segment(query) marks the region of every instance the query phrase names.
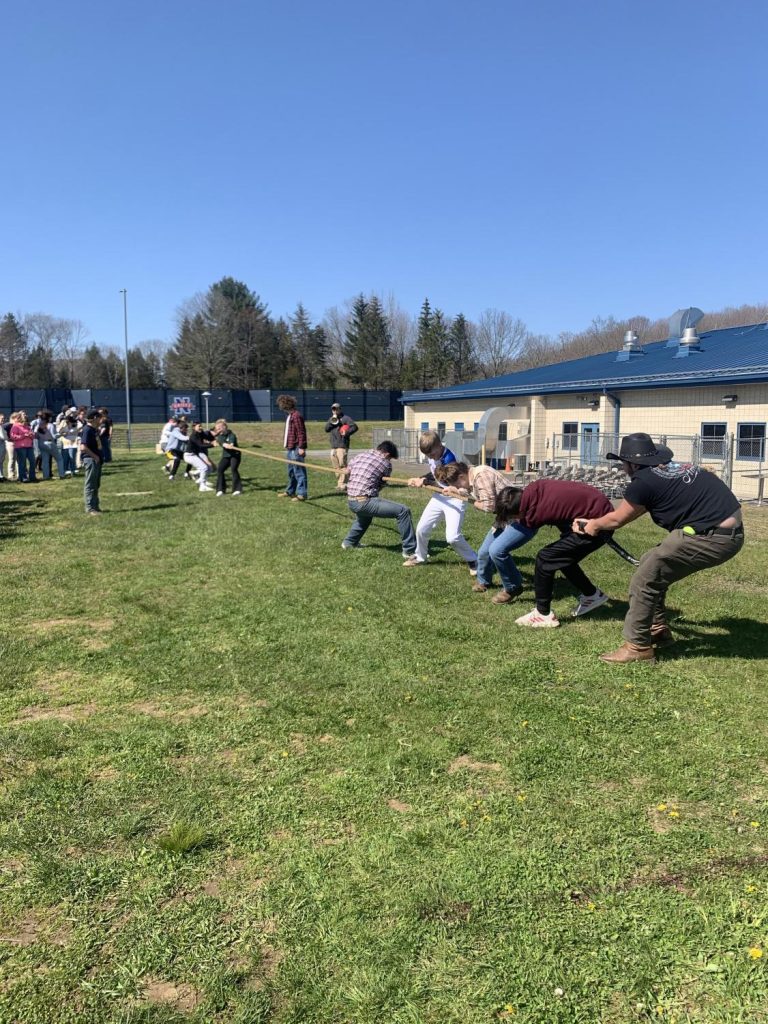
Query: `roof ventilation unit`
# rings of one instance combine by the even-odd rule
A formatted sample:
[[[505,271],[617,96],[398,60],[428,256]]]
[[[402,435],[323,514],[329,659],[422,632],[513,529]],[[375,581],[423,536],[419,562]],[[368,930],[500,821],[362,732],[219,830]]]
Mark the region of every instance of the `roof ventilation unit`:
[[[678,350],[675,354],[675,358],[683,358],[693,353],[701,352],[700,338],[696,331],[695,327],[686,327],[679,341]]]
[[[681,341],[687,328],[694,328],[704,315],[703,311],[695,307],[690,307],[685,309],[681,309],[675,312],[669,319],[669,335],[666,348],[677,347]]]
[[[617,355],[616,361],[628,361],[631,359],[645,354],[639,340],[637,333],[632,330],[628,330],[625,334],[623,344]]]

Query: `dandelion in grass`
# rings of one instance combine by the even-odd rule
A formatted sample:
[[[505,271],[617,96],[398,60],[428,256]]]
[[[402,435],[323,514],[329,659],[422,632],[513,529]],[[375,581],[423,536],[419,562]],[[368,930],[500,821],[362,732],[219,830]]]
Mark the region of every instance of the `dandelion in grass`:
[[[757,886],[756,886],[752,884],[748,884],[745,888],[745,892],[748,893],[753,893],[757,891]]]
[[[677,818],[680,816],[679,812],[675,810],[671,810],[668,814],[668,817],[673,818]]]
[[[527,799],[527,795],[523,792],[519,792],[521,793],[518,793],[516,798],[518,802],[524,803]]]
[[[522,729],[528,728],[529,724],[528,720],[523,720],[521,723],[521,728],[524,728]]]
[[[751,960],[758,960],[764,957],[764,950],[760,947],[755,946],[748,949],[748,954]]]
[[[761,823],[758,821],[751,821],[749,826],[755,829],[759,829],[761,827]]]
[[[591,901],[589,901],[586,905],[586,910],[589,912],[595,912],[597,908],[595,903]]]
[[[662,803],[657,804],[656,809],[657,811],[662,812],[666,811],[668,806],[667,804],[662,802]]]
[[[289,756],[289,752],[285,750],[283,751],[281,751],[281,755],[279,755],[283,758],[288,758]]]

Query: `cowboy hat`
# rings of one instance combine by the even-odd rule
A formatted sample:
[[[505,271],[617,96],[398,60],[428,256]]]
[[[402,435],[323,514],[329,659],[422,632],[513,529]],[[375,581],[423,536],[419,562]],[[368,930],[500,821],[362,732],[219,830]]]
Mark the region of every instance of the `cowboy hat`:
[[[613,460],[617,460],[639,465],[652,467],[668,463],[673,459],[673,451],[664,445],[656,445],[647,433],[637,432],[626,436],[622,439],[619,454],[607,453],[606,458]]]

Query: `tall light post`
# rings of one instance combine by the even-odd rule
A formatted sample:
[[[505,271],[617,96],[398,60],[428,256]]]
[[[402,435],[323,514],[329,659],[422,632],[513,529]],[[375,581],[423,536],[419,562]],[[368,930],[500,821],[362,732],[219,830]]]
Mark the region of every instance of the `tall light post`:
[[[208,391],[204,391],[202,394],[205,404],[205,412],[206,428],[210,427],[209,426],[209,398],[211,397],[211,393]]]
[[[127,289],[120,289],[123,299],[124,323],[124,359],[125,381],[126,404],[127,424],[127,444],[129,452],[131,449],[131,420],[130,397],[129,369],[128,358],[128,332],[127,309]]]

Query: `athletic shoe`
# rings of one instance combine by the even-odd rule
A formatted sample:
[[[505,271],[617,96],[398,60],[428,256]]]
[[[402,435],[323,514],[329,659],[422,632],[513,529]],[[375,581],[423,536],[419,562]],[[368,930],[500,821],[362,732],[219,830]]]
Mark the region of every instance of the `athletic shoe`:
[[[232,496],[238,496],[242,495],[242,491],[238,490],[232,492]]]
[[[223,496],[225,492],[221,491],[217,491],[216,494],[217,497]]]
[[[474,561],[470,561],[466,563],[469,571],[470,576],[475,577],[477,576],[478,568],[478,564],[476,560]]]
[[[499,592],[492,598],[492,602],[499,604],[509,603],[515,600],[522,592],[523,588],[521,587],[517,587],[510,591],[505,589],[504,589]]]
[[[472,591],[476,593],[485,593],[489,590],[488,586],[480,582],[476,582],[472,587]]]
[[[89,510],[87,514],[93,516],[97,516],[102,514],[101,510]]]
[[[296,495],[291,498],[291,501],[295,503],[303,502],[307,500],[305,496]]]
[[[279,497],[286,497],[291,498],[294,496],[291,492],[283,491],[285,492],[280,492],[276,495]]]
[[[172,474],[171,473],[168,477],[168,481],[173,481],[174,479],[174,475]]]
[[[570,613],[574,617],[579,617],[585,615],[599,607],[605,603],[610,599],[608,595],[603,592],[598,588],[594,594],[590,596],[580,595],[578,606]]]
[[[560,626],[560,623],[552,611],[547,615],[542,615],[535,608],[526,615],[520,617],[515,620],[517,625],[537,628],[554,628]]]
[[[364,545],[354,543],[347,540],[343,540],[341,546],[342,550],[351,550],[359,548]]]
[[[213,487],[209,485],[205,484],[206,485],[202,485],[198,488],[201,493],[204,492],[211,492],[213,491]]]
[[[183,476],[184,479],[193,479],[192,475],[189,471],[185,471],[184,475]]]
[[[404,567],[413,567],[425,564],[424,560],[419,559],[416,555],[411,555],[402,563]]]

